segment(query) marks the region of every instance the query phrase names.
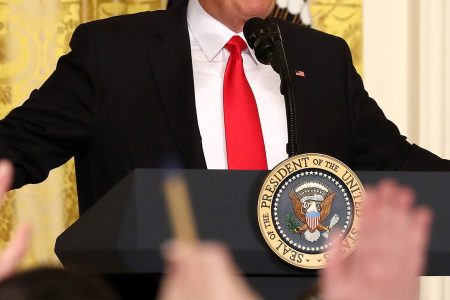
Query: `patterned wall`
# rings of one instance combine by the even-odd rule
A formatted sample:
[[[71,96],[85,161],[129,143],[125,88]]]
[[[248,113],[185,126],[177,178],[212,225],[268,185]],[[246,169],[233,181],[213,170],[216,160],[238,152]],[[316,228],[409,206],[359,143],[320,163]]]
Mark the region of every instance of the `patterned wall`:
[[[271,16],[277,18],[285,19],[294,23],[313,27],[319,30],[327,32],[344,38],[350,46],[353,56],[355,65],[360,74],[362,74],[362,47],[363,43],[362,36],[362,0],[276,0],[277,5]]]
[[[313,27],[331,34],[343,37],[346,40],[350,47],[352,52],[354,63],[359,73],[362,74],[363,68],[363,25],[362,4],[362,0],[312,0],[310,5],[313,18]]]
[[[0,117],[5,116],[12,108],[21,104],[28,96],[32,89],[38,87],[50,74],[55,67],[57,58],[68,51],[68,43],[74,29],[82,22],[122,14],[165,8],[167,1],[163,0],[0,0]],[[0,212],[0,251],[4,248],[10,237],[10,233],[19,223],[28,223],[34,225],[34,238],[32,248],[25,261],[24,268],[41,264],[59,264],[53,252],[54,241],[58,234],[77,219],[78,214],[76,190],[73,161],[69,161],[65,166],[52,171],[49,177],[44,183],[37,185],[30,185],[8,194],[8,200]],[[361,70],[362,36],[362,17],[361,0],[314,0],[310,2],[314,27],[344,37],[351,46],[358,69]]]

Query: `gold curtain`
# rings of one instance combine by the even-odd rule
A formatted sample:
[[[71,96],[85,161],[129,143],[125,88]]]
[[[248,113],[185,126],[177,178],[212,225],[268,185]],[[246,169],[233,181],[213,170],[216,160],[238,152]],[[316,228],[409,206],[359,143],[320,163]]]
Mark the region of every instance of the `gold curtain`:
[[[35,87],[39,87],[55,67],[57,58],[68,51],[68,43],[74,30],[80,23],[110,16],[165,8],[167,0],[0,0],[0,117],[4,117],[11,109],[21,104]],[[59,263],[53,252],[54,242],[57,236],[78,218],[76,186],[72,159],[65,165],[52,171],[48,179],[43,183],[36,185],[29,185],[8,194],[6,203],[0,210],[0,251],[5,247],[14,228],[21,223],[28,223],[34,226],[34,237],[31,249],[24,262],[24,268],[45,264],[57,265]],[[362,20],[361,0],[311,0],[311,8],[315,27],[322,30],[344,37],[351,46],[357,68],[361,71],[362,36],[361,34]]]
[[[309,0],[313,19],[313,27],[319,30],[335,35],[339,36],[345,39],[349,45],[351,50],[355,66],[359,73],[362,74],[363,68],[363,36],[362,32],[363,28],[362,0]]]
[[[9,0],[0,0],[0,117],[4,117],[12,108],[22,104],[34,88],[39,87],[54,69],[58,58],[69,50],[68,43],[75,28],[82,22],[116,15],[148,10],[162,9],[166,7],[166,0]],[[23,223],[33,224],[34,236],[32,246],[24,262],[24,268],[44,264],[59,264],[53,252],[54,242],[57,236],[78,218],[77,193],[72,159],[65,165],[52,171],[49,177],[43,184],[29,185],[8,194],[8,199],[0,213],[0,251],[4,248],[10,237],[11,233],[18,224]]]

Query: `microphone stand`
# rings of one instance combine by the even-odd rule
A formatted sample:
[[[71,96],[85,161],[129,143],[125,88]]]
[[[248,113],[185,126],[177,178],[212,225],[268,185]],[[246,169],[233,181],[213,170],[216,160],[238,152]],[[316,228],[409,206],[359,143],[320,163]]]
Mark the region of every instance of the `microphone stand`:
[[[286,150],[289,157],[292,157],[298,154],[297,131],[297,121],[293,86],[285,53],[280,30],[277,24],[271,23],[270,30],[270,34],[274,44],[275,57],[277,64],[272,64],[278,66],[278,70],[281,80],[280,90],[285,99],[287,123],[288,135],[288,142],[286,146]]]

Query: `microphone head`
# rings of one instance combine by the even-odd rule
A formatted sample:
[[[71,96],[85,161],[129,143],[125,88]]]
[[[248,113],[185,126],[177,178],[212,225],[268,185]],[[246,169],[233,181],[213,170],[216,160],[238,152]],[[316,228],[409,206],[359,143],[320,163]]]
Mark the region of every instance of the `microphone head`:
[[[271,34],[270,28],[271,24],[267,21],[257,17],[248,20],[244,25],[243,32],[248,44],[251,48],[255,50],[255,55],[259,62],[266,65],[271,64],[274,52],[274,43],[272,39]]]
[[[253,50],[255,45],[255,41],[260,35],[269,30],[270,24],[269,22],[260,18],[256,17],[250,19],[244,24],[243,31],[245,38],[249,44],[249,45]]]

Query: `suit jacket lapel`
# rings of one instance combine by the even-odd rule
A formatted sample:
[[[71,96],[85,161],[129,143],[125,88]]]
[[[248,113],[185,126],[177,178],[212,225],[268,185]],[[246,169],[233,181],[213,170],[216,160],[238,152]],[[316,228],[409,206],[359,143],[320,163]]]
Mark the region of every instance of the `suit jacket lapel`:
[[[206,164],[203,152],[200,133],[198,123],[195,102],[195,95],[190,44],[186,18],[186,6],[172,9],[168,12],[167,22],[161,25],[157,33],[161,39],[160,45],[152,45],[148,51],[151,66],[159,91],[166,114],[180,154],[185,163],[185,167],[190,168],[206,168]]]

